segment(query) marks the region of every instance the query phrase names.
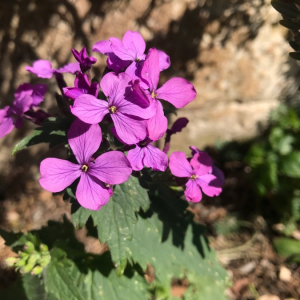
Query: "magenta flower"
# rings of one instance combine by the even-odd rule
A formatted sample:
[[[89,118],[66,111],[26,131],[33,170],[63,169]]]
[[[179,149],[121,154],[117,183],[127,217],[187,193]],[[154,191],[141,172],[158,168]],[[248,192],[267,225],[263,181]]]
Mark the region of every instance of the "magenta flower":
[[[222,186],[225,182],[225,179],[224,174],[219,168],[214,165],[212,167],[212,174],[216,176],[220,182]],[[203,153],[207,154],[205,153],[207,152],[201,151],[194,146],[190,146],[191,152],[193,156],[198,153],[200,156]]]
[[[162,105],[158,99],[164,100],[169,102],[177,108],[182,108],[195,99],[197,93],[193,85],[188,81],[182,78],[176,77],[169,80],[159,88],[157,89],[160,71],[159,66],[159,56],[156,49],[153,48],[149,50],[141,71],[141,77],[145,82],[149,89],[149,95],[153,100],[153,104],[156,108],[156,114],[152,118],[148,120],[148,130],[150,139],[155,140],[161,138],[167,129],[167,120],[164,114]]]
[[[120,72],[126,68],[126,73],[134,80],[139,78],[140,71],[143,63],[146,57],[144,53],[146,48],[145,42],[142,36],[137,32],[127,31],[124,35],[122,41],[118,38],[112,37],[107,41],[101,41],[96,43],[93,47],[92,51],[101,53],[108,56],[107,64],[109,68],[116,72]],[[157,50],[159,55],[159,67],[161,71],[167,69],[170,65],[170,59],[168,55],[162,51]]]
[[[26,112],[27,112],[31,109],[33,110],[37,110],[37,106],[43,101],[47,88],[46,85],[41,84],[31,85],[28,83],[20,85],[17,89],[15,93],[15,99],[12,106],[6,106],[4,109],[0,110],[0,138],[8,134],[12,131],[14,127],[19,128],[22,126],[22,118]]]
[[[171,171],[174,176],[188,178],[186,185],[186,189],[184,193],[188,201],[198,202],[202,199],[202,195],[201,188],[203,193],[211,197],[219,195],[222,191],[222,183],[219,178],[212,174],[213,166],[213,161],[206,152],[196,153],[190,161],[190,163],[183,152],[173,152],[170,157],[170,161],[169,166]]]
[[[74,83],[75,87],[69,87],[63,88],[64,95],[73,100],[74,100],[83,94],[89,94],[94,96],[97,97],[99,90],[99,84],[97,83],[90,83],[90,82],[87,75],[82,73],[83,72],[79,72],[76,77]]]
[[[146,123],[145,119],[150,118],[154,112],[144,107],[144,99],[140,99],[140,104],[136,93],[133,93],[131,83],[131,79],[127,74],[123,73],[116,75],[113,73],[108,73],[101,79],[100,86],[108,101],[100,100],[94,96],[86,94],[80,95],[74,102],[71,112],[85,123],[92,124],[96,124],[102,121],[105,115],[109,114],[110,115],[115,127],[115,131],[122,141],[128,144],[135,144],[146,138]]]
[[[75,74],[75,73],[80,71],[80,65],[78,62],[74,63],[70,63],[58,69],[53,69],[52,66],[51,62],[47,60],[38,60],[34,62],[33,61],[33,66],[26,66],[25,69],[30,72],[37,75],[38,77],[43,78],[50,78],[57,73],[70,73]]]
[[[152,145],[153,141],[148,138],[144,139],[146,140],[140,142],[135,145],[135,148],[128,151],[127,157],[131,164],[133,170],[137,171],[142,170],[144,166],[159,171],[165,171],[167,167],[168,163],[168,157],[164,152]]]
[[[108,203],[111,192],[106,188],[105,184],[113,185],[122,183],[128,180],[132,171],[130,164],[124,153],[117,151],[113,151],[102,154],[95,159],[91,160],[92,156],[98,149],[101,143],[102,137],[101,129],[98,124],[91,125],[84,123],[77,119],[72,124],[68,132],[68,138],[69,144],[76,158],[78,165],[69,161],[55,158],[47,158],[43,160],[40,166],[40,170],[41,174],[40,183],[43,188],[52,192],[60,192],[69,186],[78,178],[80,178],[76,192],[76,197],[81,206],[93,210],[98,210],[104,205]]]
[[[79,52],[75,49],[73,49],[71,50],[73,55],[80,65],[81,71],[84,72],[90,69],[92,64],[94,64],[98,61],[97,60],[95,57],[87,55],[87,51],[85,47]]]

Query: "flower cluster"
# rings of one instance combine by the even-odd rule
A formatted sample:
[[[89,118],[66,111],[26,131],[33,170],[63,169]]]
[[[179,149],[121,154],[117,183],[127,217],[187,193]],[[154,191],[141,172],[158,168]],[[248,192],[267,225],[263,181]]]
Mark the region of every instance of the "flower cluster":
[[[66,160],[55,158],[48,158],[42,161],[40,168],[41,176],[40,183],[42,187],[52,192],[60,192],[79,179],[76,191],[76,199],[85,208],[97,210],[107,203],[113,192],[112,186],[127,181],[133,171],[140,171],[145,167],[164,172],[168,166],[168,153],[171,136],[182,130],[189,121],[184,118],[177,120],[171,129],[167,129],[168,123],[161,100],[167,101],[177,108],[182,108],[195,99],[196,93],[193,85],[187,80],[177,77],[170,79],[161,86],[159,84],[160,72],[170,67],[170,57],[162,51],[152,48],[146,52],[146,43],[138,32],[127,31],[122,40],[112,37],[107,41],[100,41],[94,45],[93,51],[107,55],[107,69],[99,83],[91,80],[91,67],[97,60],[92,56],[88,56],[85,47],[79,52],[72,48],[72,53],[77,61],[55,70],[49,61],[41,60],[34,62],[32,67],[25,67],[28,71],[42,78],[50,78],[54,75],[63,94],[64,99],[74,120],[67,133],[68,143],[73,154]],[[189,178],[185,193],[187,200],[196,202],[201,200],[201,190],[209,196],[219,195],[224,180],[219,170],[214,165],[208,154],[193,148],[193,159],[187,160],[184,153],[178,152],[173,153],[170,158],[170,169],[174,176]],[[7,107],[0,111],[0,132],[2,136],[11,131],[14,126],[19,127],[21,117],[29,111],[36,111],[45,94],[44,85],[31,86],[25,83],[17,90],[13,107]],[[67,87],[61,74],[68,72],[76,75],[73,87]],[[111,145],[104,147],[108,140],[107,135],[115,138],[122,146],[115,148]],[[164,151],[162,151],[153,144],[166,134]]]

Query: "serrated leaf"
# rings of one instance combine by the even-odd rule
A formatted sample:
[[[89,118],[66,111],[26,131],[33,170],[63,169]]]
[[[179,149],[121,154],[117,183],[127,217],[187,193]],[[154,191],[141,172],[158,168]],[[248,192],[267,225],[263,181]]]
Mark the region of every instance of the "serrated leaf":
[[[28,300],[56,300],[58,299],[51,294],[47,294],[44,287],[42,278],[41,278],[37,276],[33,276],[29,274],[24,274],[22,277],[23,287]]]
[[[300,178],[300,153],[299,151],[295,151],[285,156],[282,156],[279,163],[279,171],[285,175],[289,177],[296,178]]]
[[[71,275],[71,268],[73,267],[73,263],[69,260],[62,256],[57,257],[56,248],[51,255],[51,261],[44,272],[43,276],[44,280],[45,288],[46,292],[53,295],[60,300],[68,299],[69,300],[85,300],[85,299],[75,283],[75,279]]]
[[[296,7],[294,7],[288,4],[277,0],[273,0],[272,2],[271,0],[271,5],[280,13],[288,18],[289,18],[293,19],[298,17],[300,13],[299,12]]]
[[[107,242],[110,249],[113,261],[117,264],[117,268],[120,266],[124,266],[124,261],[126,258],[125,241],[132,238],[132,227],[137,221],[136,213],[142,208],[145,212],[149,207],[150,203],[147,192],[144,188],[141,187],[137,178],[131,176],[131,178],[126,182],[115,187],[114,193],[109,202],[98,211],[93,211],[80,207],[72,216],[73,223],[78,227],[82,227],[90,216],[92,216],[95,226],[97,226],[98,234],[99,238],[102,243]],[[119,275],[122,271],[122,268],[117,270]]]
[[[229,280],[226,271],[221,267],[216,258],[215,252],[209,248],[203,235],[203,231],[200,225],[192,224],[186,230],[182,248],[174,246],[172,239],[176,237],[170,235],[166,240],[162,241],[164,230],[164,225],[154,213],[151,218],[144,219],[140,217],[138,222],[134,227],[134,238],[130,241],[126,241],[126,247],[129,255],[133,261],[140,264],[145,271],[149,263],[154,267],[156,279],[165,286],[170,287],[172,278],[187,278],[189,282],[193,287],[194,294],[199,296],[203,299],[212,299],[225,300],[224,292]]]
[[[18,152],[31,146],[42,143],[50,143],[50,148],[55,146],[61,143],[66,143],[67,141],[66,134],[67,136],[67,131],[71,124],[72,120],[67,118],[62,119],[58,119],[51,117],[46,120],[41,127],[36,128],[30,135],[26,137],[16,144],[12,151],[12,155],[14,155]]]

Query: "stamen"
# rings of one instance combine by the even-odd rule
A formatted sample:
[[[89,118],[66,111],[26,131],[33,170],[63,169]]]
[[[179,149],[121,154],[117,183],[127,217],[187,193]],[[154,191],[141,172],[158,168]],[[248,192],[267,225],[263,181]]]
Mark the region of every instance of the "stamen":
[[[88,165],[82,165],[81,169],[82,171],[82,172],[86,173],[88,171],[89,167]]]
[[[156,98],[158,94],[155,94],[155,91],[152,91],[151,96],[154,100]]]
[[[199,176],[197,175],[191,175],[190,179],[191,178],[193,180],[194,180]]]
[[[117,107],[116,106],[113,106],[109,107],[110,114],[111,113],[116,113],[117,111]]]
[[[139,62],[140,60],[141,59],[137,58],[136,57],[135,62]]]

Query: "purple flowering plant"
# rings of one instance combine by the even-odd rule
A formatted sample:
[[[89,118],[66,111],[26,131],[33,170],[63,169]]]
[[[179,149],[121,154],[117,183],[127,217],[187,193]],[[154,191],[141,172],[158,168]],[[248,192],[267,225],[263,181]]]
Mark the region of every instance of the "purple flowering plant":
[[[15,93],[15,98],[11,106],[7,106],[0,110],[0,137],[7,135],[15,128],[21,128],[24,118],[40,126],[16,145],[12,153],[45,141],[51,147],[63,144],[68,155],[63,158],[46,157],[40,164],[40,186],[53,193],[63,193],[65,199],[70,199],[72,206],[72,222],[77,227],[83,227],[91,216],[97,229],[100,242],[107,242],[111,252],[111,257],[120,275],[124,272],[130,256],[135,252],[130,242],[133,236],[139,239],[138,234],[133,227],[137,224],[146,230],[142,211],[146,212],[150,210],[158,216],[162,223],[170,218],[165,216],[170,206],[174,212],[175,223],[186,223],[184,212],[189,202],[200,202],[204,194],[209,197],[219,196],[225,180],[222,171],[215,166],[211,157],[205,152],[191,146],[192,157],[188,158],[184,152],[174,152],[168,157],[172,136],[179,133],[188,125],[187,118],[179,118],[168,130],[168,119],[162,103],[166,101],[178,109],[186,106],[196,98],[196,91],[192,83],[183,78],[174,77],[160,85],[160,73],[171,66],[170,57],[162,51],[152,48],[147,51],[145,41],[138,32],[126,31],[122,40],[112,36],[108,41],[100,41],[93,46],[93,51],[107,56],[107,67],[102,78],[92,78],[92,68],[96,63],[96,58],[87,54],[86,47],[79,51],[72,49],[72,54],[77,62],[68,64],[59,68],[53,68],[51,62],[46,60],[37,60],[25,69],[40,78],[47,79],[55,78],[61,92],[56,98],[61,114],[54,117],[40,107],[45,97],[47,88],[45,84],[32,85],[28,83],[20,85]],[[67,86],[63,77],[64,72],[74,74],[74,86]]]

